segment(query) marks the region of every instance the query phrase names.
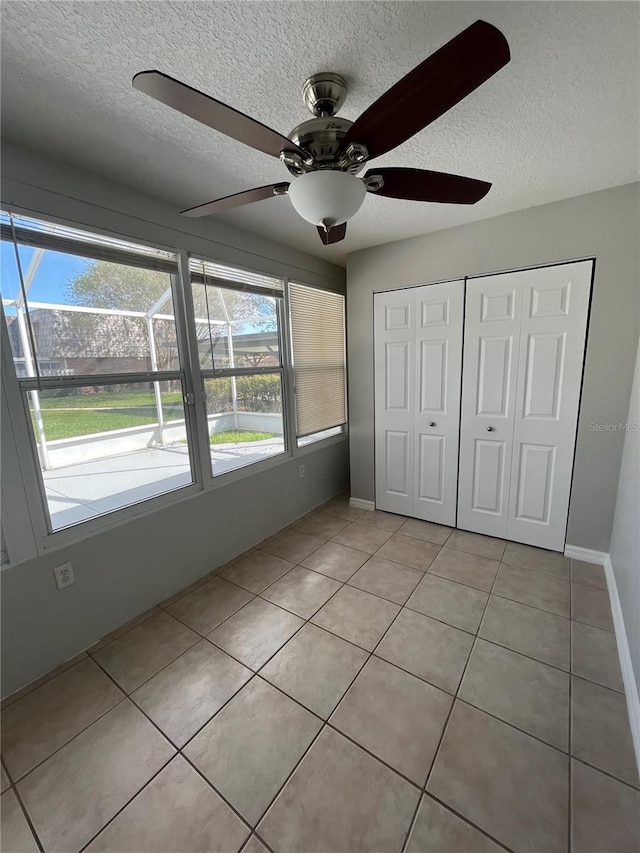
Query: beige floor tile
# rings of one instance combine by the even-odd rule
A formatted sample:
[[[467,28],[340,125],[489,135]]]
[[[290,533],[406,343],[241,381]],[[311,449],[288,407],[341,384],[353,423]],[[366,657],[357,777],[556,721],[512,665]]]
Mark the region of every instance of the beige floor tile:
[[[293,527],[303,533],[317,537],[325,541],[331,538],[337,534],[349,524],[349,521],[337,517],[320,511],[296,522],[294,522]]]
[[[161,768],[175,752],[172,746],[130,701],[124,700],[23,779],[17,786],[45,850],[52,851],[80,850]]]
[[[457,550],[446,546],[438,554],[429,568],[429,572],[456,582],[464,584],[486,592],[490,592],[499,567],[499,562],[467,552]]]
[[[369,557],[367,553],[332,542],[327,542],[311,555],[303,560],[301,565],[343,582],[347,580],[366,562]]]
[[[283,853],[302,851],[306,853],[346,853],[350,851],[369,851],[373,853],[389,853],[401,850],[419,795],[414,787],[336,732],[327,727],[320,735],[258,827],[258,832],[273,849]]]
[[[185,754],[251,825],[255,825],[271,802],[322,726],[321,721],[282,693],[260,678],[255,678],[203,729],[186,749]]]
[[[167,609],[173,604],[192,592],[207,582],[211,578],[209,573],[195,580],[194,582],[183,588],[171,596],[159,603],[158,608]]]
[[[356,508],[349,505],[349,497],[345,498],[338,498],[331,501],[322,507],[322,512],[350,521],[354,521],[360,518],[365,514],[366,510]]]
[[[500,561],[504,552],[506,544],[505,540],[462,530],[455,529],[447,542],[448,547],[482,556],[491,559]]]
[[[570,621],[566,618],[498,596],[491,595],[479,632],[480,637],[549,664],[568,671],[570,664]]]
[[[434,758],[453,700],[450,695],[376,657],[371,657],[330,719],[332,725],[418,785],[423,786]]]
[[[569,721],[569,674],[479,638],[473,650],[458,693],[459,698],[564,751],[568,751]]]
[[[0,848],[6,853],[39,853],[39,848],[37,844],[16,796],[13,790],[8,790],[0,799],[1,822],[0,827]]]
[[[571,619],[613,632],[614,628],[608,592],[604,590],[574,582],[571,586]]]
[[[423,572],[427,570],[440,550],[440,546],[433,543],[398,534],[394,534],[378,551],[376,556],[400,563]]]
[[[605,630],[575,621],[571,623],[572,629],[572,672],[581,677],[598,683],[615,690],[623,692],[624,688],[621,671],[615,634]]]
[[[6,709],[2,713],[2,756],[15,782],[124,698],[124,694],[113,682],[88,656],[73,667],[63,672]]]
[[[325,539],[309,535],[298,530],[288,529],[272,537],[260,546],[261,550],[290,561],[295,564],[299,563],[322,545]]]
[[[250,831],[219,796],[181,756],[176,756],[126,807],[97,837],[86,849],[87,853],[175,853],[188,853],[205,850],[211,853],[237,853]]]
[[[198,635],[165,612],[161,612],[94,653],[95,659],[128,694],[133,691],[199,640]]]
[[[640,792],[580,762],[572,759],[572,853],[636,853],[640,848]]]
[[[494,594],[568,618],[570,614],[570,584],[563,579],[544,573],[538,573],[528,570],[502,564],[498,573],[493,590]]]
[[[565,853],[568,829],[568,757],[551,747],[484,713],[457,700],[427,786],[427,791],[502,843],[514,850],[550,853]]]
[[[474,634],[477,632],[489,595],[483,591],[427,573],[423,577],[416,589],[407,602],[406,607]]]
[[[550,574],[560,578],[569,579],[571,562],[564,554],[519,543],[508,542],[502,558],[502,562],[522,568]]]
[[[624,695],[588,681],[573,676],[571,705],[572,725],[572,755],[618,778],[635,786],[639,784],[637,768],[631,735],[626,702]]]
[[[275,605],[257,597],[208,635],[208,639],[256,672],[274,654],[283,646],[304,623],[303,619]]]
[[[405,853],[502,853],[504,849],[493,842],[486,836],[427,795],[424,795],[406,848]]]
[[[7,697],[0,702],[0,709],[3,710],[15,702],[21,699],[29,693],[38,688],[87,657],[87,652],[82,652],[61,664],[39,678],[20,689]]]
[[[378,510],[364,512],[357,523],[380,528],[392,533],[396,531],[405,523],[406,519],[404,516]]]
[[[373,556],[349,580],[350,585],[374,594],[401,605],[405,603],[423,576],[422,572],[397,563]]]
[[[450,693],[455,693],[457,689],[474,640],[470,634],[407,609],[403,609],[376,650],[376,655]]]
[[[171,606],[168,611],[183,623],[204,636],[254,597],[250,592],[220,578],[215,577]]]
[[[572,581],[592,586],[606,590],[607,586],[604,568],[602,565],[595,564],[573,559],[571,561],[571,577]]]
[[[262,593],[262,597],[280,606],[305,619],[310,618],[341,586],[340,582],[316,572],[308,570],[298,566],[291,571]]]
[[[365,651],[309,623],[295,635],[261,671],[263,677],[314,712],[325,719],[329,716],[369,656]]]
[[[107,645],[115,639],[126,633],[133,628],[141,624],[148,619],[160,612],[160,607],[156,606],[148,610],[109,633],[102,638],[88,649],[88,653],[92,654],[101,648]]]
[[[347,527],[337,535],[333,537],[333,541],[348,547],[370,554],[375,553],[391,536],[391,532],[376,527],[359,523],[353,523]]]
[[[262,843],[255,835],[253,835],[242,850],[242,853],[269,853],[268,849]]]
[[[252,672],[206,640],[202,640],[132,694],[132,698],[172,742],[181,748],[252,676]]]
[[[4,764],[0,764],[0,793],[4,793],[10,785],[10,781],[4,766]]]
[[[220,576],[256,594],[261,592],[292,568],[294,564],[288,561],[262,551],[255,551],[246,557],[220,573]]]
[[[418,539],[422,541],[427,541],[440,546],[444,545],[452,534],[453,528],[417,519],[407,519],[398,531],[402,535]]]
[[[400,610],[400,606],[358,589],[345,586],[311,619],[313,623],[369,651],[374,649]]]

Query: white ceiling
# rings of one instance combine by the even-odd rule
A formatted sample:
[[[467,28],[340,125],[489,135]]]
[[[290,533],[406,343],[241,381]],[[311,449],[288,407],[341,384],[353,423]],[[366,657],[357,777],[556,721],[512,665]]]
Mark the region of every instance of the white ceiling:
[[[422,204],[368,196],[361,211],[349,223],[347,240],[333,247],[322,247],[313,227],[296,217],[287,198],[274,198],[224,215],[225,221],[341,264],[351,251],[637,180],[639,176],[638,91],[640,4],[633,2],[321,2],[298,0],[291,2],[193,2],[185,0],[111,2],[10,2],[2,2],[2,112],[4,137],[172,202],[177,210],[251,187],[289,178],[279,161],[248,148],[178,114],[131,88],[131,77],[140,70],[156,68],[206,92],[286,134],[309,115],[301,102],[300,89],[305,77],[322,70],[334,70],[347,77],[350,92],[341,114],[353,119],[400,77],[476,19],[482,18],[501,28],[511,45],[512,61],[495,77],[421,133],[375,163],[436,169],[493,181],[491,193],[475,206]]]

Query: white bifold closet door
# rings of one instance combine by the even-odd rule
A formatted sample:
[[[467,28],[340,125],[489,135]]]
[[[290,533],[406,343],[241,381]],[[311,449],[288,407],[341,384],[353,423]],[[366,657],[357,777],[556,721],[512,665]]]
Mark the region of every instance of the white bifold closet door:
[[[460,280],[375,294],[374,300],[375,340],[375,405],[376,507],[380,509],[452,526],[456,518],[464,282]]]
[[[460,528],[555,550],[564,549],[577,424],[592,269],[592,261],[586,261],[467,280],[459,478],[458,524]]]

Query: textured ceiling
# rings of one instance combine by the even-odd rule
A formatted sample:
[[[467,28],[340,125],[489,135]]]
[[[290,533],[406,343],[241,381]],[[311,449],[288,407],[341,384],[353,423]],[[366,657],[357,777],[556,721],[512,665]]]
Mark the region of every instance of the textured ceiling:
[[[491,193],[475,206],[421,204],[368,196],[362,209],[349,224],[347,240],[333,247],[322,247],[313,227],[296,217],[287,198],[276,198],[224,215],[228,222],[341,264],[347,252],[637,180],[639,169],[638,127],[639,5],[633,2],[307,2],[193,2],[186,0],[110,2],[13,2],[2,2],[2,113],[4,137],[172,202],[177,210],[261,184],[286,180],[289,174],[278,161],[224,137],[133,90],[130,83],[135,72],[156,67],[286,133],[308,116],[299,93],[307,75],[333,69],[348,78],[349,94],[341,114],[353,119],[402,75],[479,17],[501,28],[510,43],[513,60],[490,81],[417,136],[374,163],[429,168],[493,181]]]

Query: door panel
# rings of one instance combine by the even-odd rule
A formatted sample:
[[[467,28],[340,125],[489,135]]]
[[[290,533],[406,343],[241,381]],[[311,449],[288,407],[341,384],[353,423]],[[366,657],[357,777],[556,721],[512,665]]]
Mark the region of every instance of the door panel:
[[[416,316],[420,318],[416,330],[416,346],[420,354],[416,375],[418,405],[415,416],[416,456],[414,517],[454,527],[456,522],[462,346],[464,299],[464,281],[455,281],[416,288]]]
[[[514,427],[514,458],[510,489],[508,535],[510,539],[555,550],[564,550],[581,384],[592,268],[591,260],[519,273],[524,307],[522,316],[519,352],[516,417]]]
[[[507,532],[509,482],[510,478],[517,371],[514,362],[518,352],[517,346],[522,302],[520,292],[509,274],[468,280],[466,298],[459,478],[458,527],[477,532],[504,538]]]
[[[457,281],[376,294],[374,298],[375,330],[375,374],[376,504],[377,508],[455,526],[457,496],[457,475],[464,281]]]
[[[376,469],[376,506],[387,511],[411,515],[414,501],[413,488],[415,397],[415,294],[407,289],[376,295],[374,301],[375,355],[375,447]]]

